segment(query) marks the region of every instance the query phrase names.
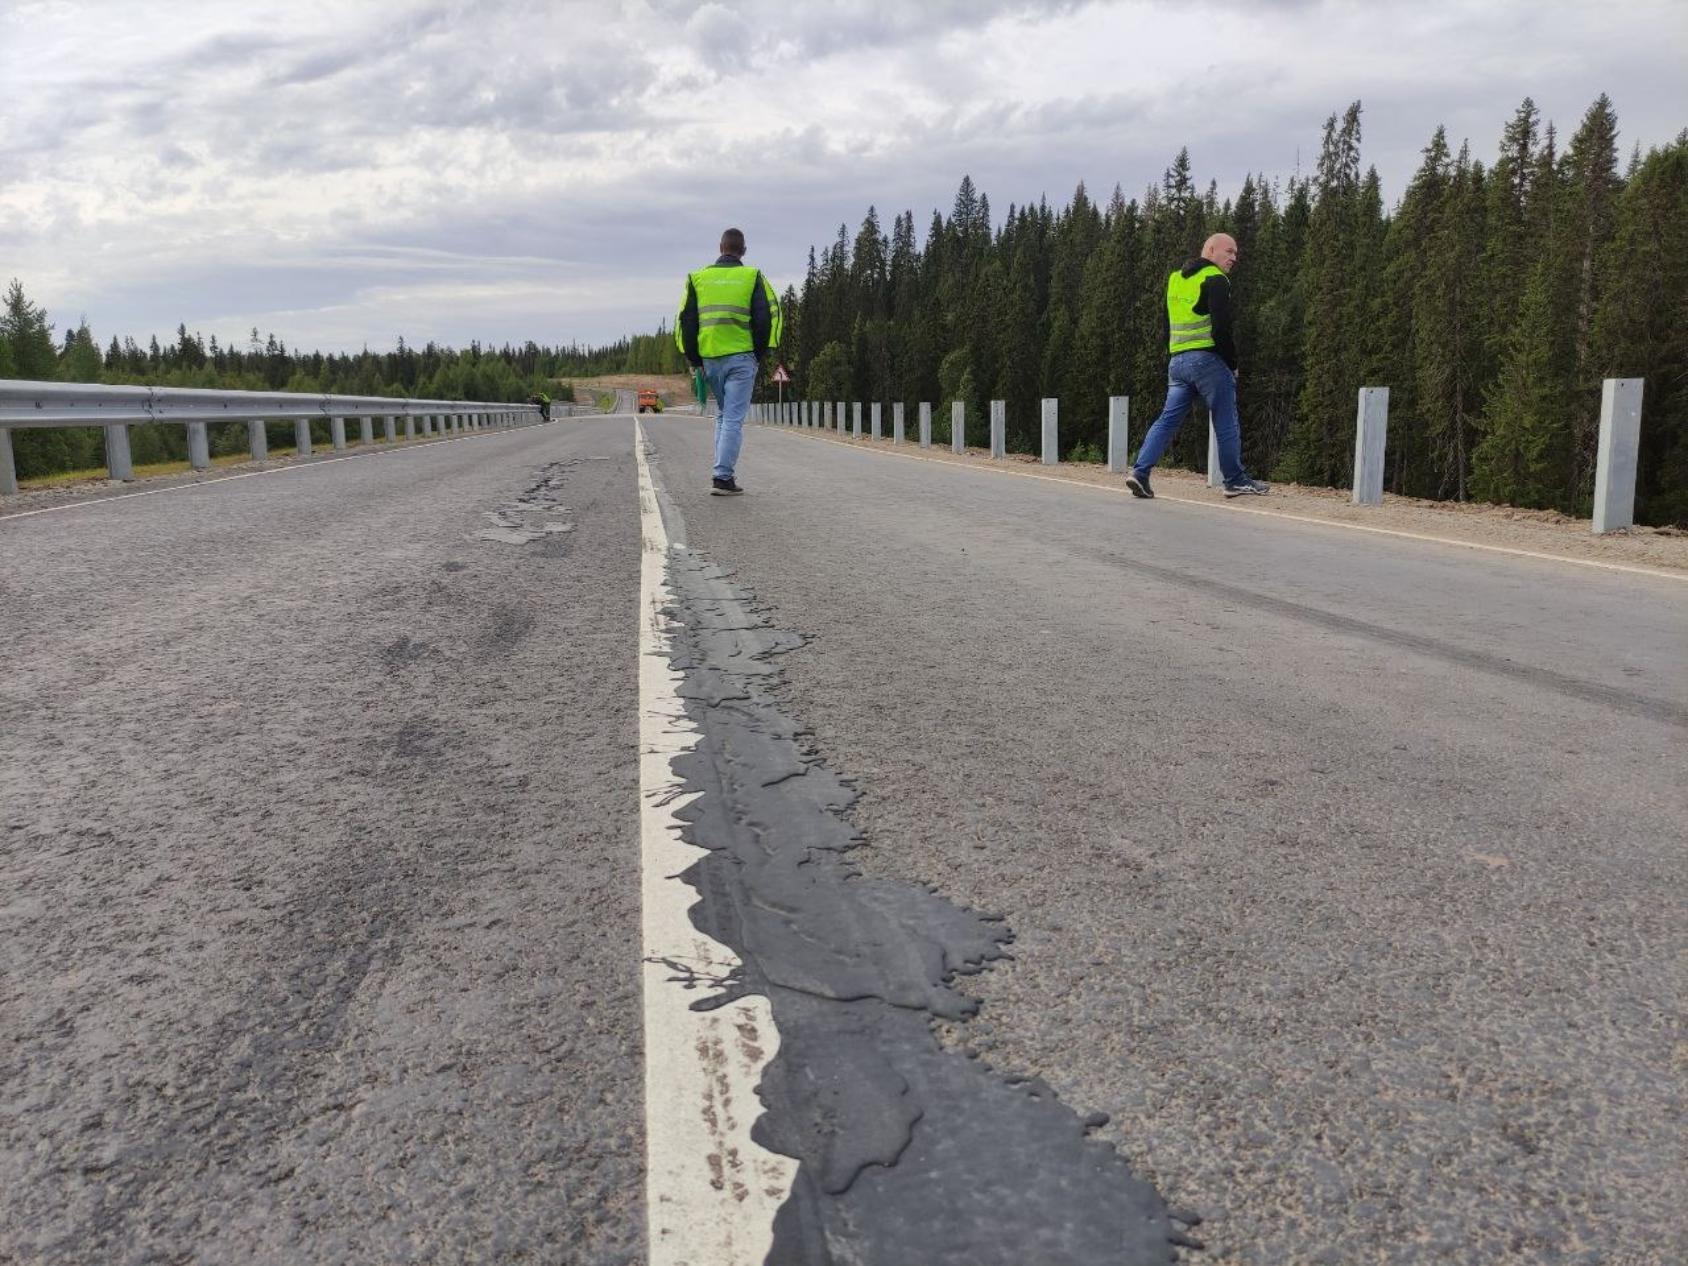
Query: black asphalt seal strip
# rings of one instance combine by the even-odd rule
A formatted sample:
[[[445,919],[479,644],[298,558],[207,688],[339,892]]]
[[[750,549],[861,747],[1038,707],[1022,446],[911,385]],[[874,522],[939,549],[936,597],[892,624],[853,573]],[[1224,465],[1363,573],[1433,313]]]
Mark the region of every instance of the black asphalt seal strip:
[[[978,1008],[954,983],[1004,955],[1013,936],[1001,919],[964,909],[923,887],[864,875],[848,856],[863,841],[844,817],[857,793],[800,742],[805,732],[776,705],[769,690],[779,679],[778,657],[803,644],[801,636],[773,628],[748,593],[702,556],[677,544],[670,551],[672,661],[699,741],[673,768],[696,798],[682,813],[685,840],[709,851],[682,876],[701,896],[690,912],[695,927],[736,951],[744,963],[722,992],[693,1005],[702,1011],[754,994],[768,997],[781,1042],[757,1089],[765,1110],[752,1129],[758,1144],[800,1161],[792,1193],[777,1215],[768,1266],[1117,1266],[1172,1262],[1174,1244],[1194,1245],[1154,1189],[1133,1174],[1111,1145],[1087,1136],[1105,1117],[1078,1118],[1041,1080],[1003,1076],[978,1059],[941,1047],[933,1019],[962,1020]]]

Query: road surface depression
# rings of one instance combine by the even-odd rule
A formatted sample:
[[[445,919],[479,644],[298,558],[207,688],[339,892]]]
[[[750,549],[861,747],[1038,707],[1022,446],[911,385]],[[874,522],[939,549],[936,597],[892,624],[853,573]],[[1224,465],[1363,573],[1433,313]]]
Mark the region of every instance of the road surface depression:
[[[777,1215],[769,1266],[834,1266],[1128,1264],[1169,1263],[1186,1225],[1107,1143],[1088,1136],[1106,1117],[1078,1118],[1042,1081],[1000,1074],[981,1059],[941,1047],[932,1022],[966,1019],[977,1007],[954,983],[1004,956],[1013,934],[1000,918],[960,908],[929,888],[863,875],[849,857],[862,840],[845,817],[857,794],[805,744],[806,732],[775,703],[780,656],[803,644],[800,635],[775,628],[750,594],[700,554],[676,545],[670,552],[672,660],[699,744],[674,762],[674,774],[699,795],[682,813],[685,840],[709,852],[682,876],[701,897],[690,913],[697,928],[735,950],[744,964],[731,981],[681,981],[725,988],[692,1005],[707,1010],[751,993],[768,997],[782,1044],[758,1088],[765,1110],[752,1131],[758,1144],[799,1160],[794,1188]]]

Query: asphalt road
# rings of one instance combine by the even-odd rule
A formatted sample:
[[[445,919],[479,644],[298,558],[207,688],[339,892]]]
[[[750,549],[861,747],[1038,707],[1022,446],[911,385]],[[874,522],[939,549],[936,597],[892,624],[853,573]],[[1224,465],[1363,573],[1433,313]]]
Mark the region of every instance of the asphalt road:
[[[832,767],[862,790],[852,816],[870,845],[856,856],[867,873],[932,883],[954,902],[1008,915],[1017,960],[964,983],[983,1011],[948,1035],[1007,1072],[1044,1078],[1077,1111],[1112,1115],[1100,1133],[1173,1205],[1203,1215],[1201,1261],[1262,1263],[1481,1262],[1673,1263],[1688,1260],[1688,1133],[1683,1130],[1684,837],[1688,835],[1688,586],[1107,493],[860,452],[795,432],[753,428],[740,469],[743,499],[707,497],[708,435],[694,420],[646,421],[694,549],[724,565],[808,645],[786,658],[783,700]]]
[[[1175,1210],[1198,1213],[1206,1263],[1576,1262],[1614,1266],[1688,1261],[1688,1134],[1682,1126],[1683,840],[1688,833],[1688,586],[880,456],[796,434],[752,427],[739,473],[747,497],[709,498],[709,423],[646,415],[652,460],[699,559],[726,568],[778,628],[803,635],[770,695],[818,760],[861,793],[848,812],[866,877],[932,884],[950,903],[1007,916],[1014,956],[958,983],[981,1012],[937,1029],[1004,1076],[1041,1078],[1075,1114],[1110,1114],[1096,1131]],[[630,418],[591,418],[0,522],[0,1163],[0,1261],[643,1261],[635,641],[639,539]]]
[[[0,522],[0,1030],[0,1262],[643,1261],[643,1105],[639,1037],[635,686],[638,529],[629,421],[576,420]],[[523,546],[474,538],[499,522],[574,523]]]

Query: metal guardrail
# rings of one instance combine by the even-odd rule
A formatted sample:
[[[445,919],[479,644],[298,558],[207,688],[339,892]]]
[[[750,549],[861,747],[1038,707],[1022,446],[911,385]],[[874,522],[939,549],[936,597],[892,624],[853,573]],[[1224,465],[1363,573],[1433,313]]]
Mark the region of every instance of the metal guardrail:
[[[251,459],[268,460],[267,422],[293,420],[297,453],[302,456],[312,453],[311,422],[327,420],[333,449],[346,448],[345,425],[348,418],[358,420],[362,445],[374,444],[374,420],[382,420],[384,442],[395,443],[401,421],[405,439],[529,425],[542,420],[538,405],[395,398],[0,380],[0,496],[18,492],[10,433],[14,429],[100,426],[106,431],[107,468],[112,479],[134,479],[127,427],[151,422],[186,425],[190,465],[197,470],[210,468],[208,425],[247,421]]]
[[[1634,526],[1634,504],[1640,452],[1640,420],[1644,380],[1608,378],[1603,383],[1592,519],[1592,533],[1625,532]],[[1358,395],[1352,502],[1358,505],[1382,504],[1389,388],[1361,386]],[[751,404],[749,417],[757,423],[786,427],[835,431],[860,440],[863,435],[863,402],[792,400]],[[1129,399],[1123,396],[1109,397],[1106,469],[1123,473],[1129,450]],[[1046,465],[1060,464],[1059,398],[1041,399],[1041,462]],[[990,451],[994,461],[1006,458],[1005,401],[991,400],[989,421]],[[966,452],[966,409],[963,401],[952,402],[951,441],[955,454]],[[1222,486],[1217,439],[1210,424],[1206,483],[1215,488]],[[921,402],[919,408],[919,446],[932,447],[931,403]],[[892,443],[904,443],[904,404],[893,402]],[[882,403],[870,402],[870,440],[881,440]]]

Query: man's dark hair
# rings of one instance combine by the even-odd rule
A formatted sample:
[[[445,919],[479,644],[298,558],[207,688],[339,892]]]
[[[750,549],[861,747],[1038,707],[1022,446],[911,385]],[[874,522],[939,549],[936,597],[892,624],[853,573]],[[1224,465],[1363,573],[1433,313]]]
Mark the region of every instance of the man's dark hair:
[[[741,257],[746,251],[745,239],[742,231],[737,228],[728,228],[723,232],[720,243],[720,253]]]

